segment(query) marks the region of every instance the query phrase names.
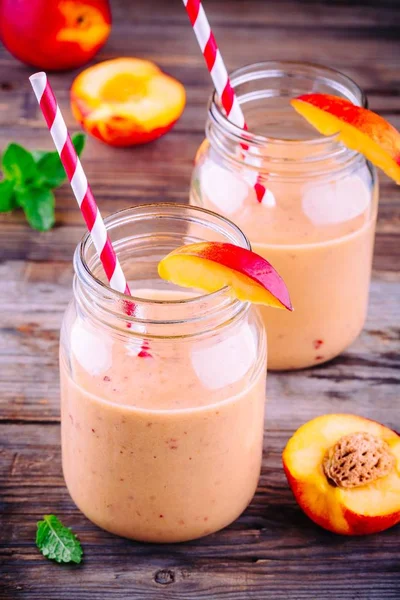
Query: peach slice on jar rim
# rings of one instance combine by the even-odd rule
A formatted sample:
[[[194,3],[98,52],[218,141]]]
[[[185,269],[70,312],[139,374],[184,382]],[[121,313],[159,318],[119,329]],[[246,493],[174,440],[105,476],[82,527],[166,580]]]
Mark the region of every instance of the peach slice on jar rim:
[[[335,533],[346,535],[363,535],[380,532],[400,522],[400,436],[394,431],[374,421],[350,414],[331,414],[318,417],[302,425],[289,440],[283,453],[283,465],[290,486],[297,502],[307,516],[320,526]]]
[[[153,62],[136,58],[120,58],[102,62],[81,72],[73,82],[71,90],[71,106],[73,114],[86,131],[102,141],[113,146],[130,146],[149,142],[161,136],[171,129],[183,112],[186,100],[185,89],[181,83],[163,72]]]
[[[381,169],[398,184],[400,184],[400,133],[381,116],[365,108],[356,106],[346,99],[332,95],[322,94],[305,94],[291,100],[292,107],[323,135],[330,136],[338,134],[338,138],[345,146],[362,154],[373,164]]]
[[[233,295],[243,301],[271,306],[282,309],[292,310],[291,303],[288,290],[283,280],[270,263],[260,256],[250,250],[227,243],[217,242],[202,242],[178,247],[159,262],[158,271],[161,278],[183,287],[197,288],[207,292],[217,291],[227,286],[231,288]]]

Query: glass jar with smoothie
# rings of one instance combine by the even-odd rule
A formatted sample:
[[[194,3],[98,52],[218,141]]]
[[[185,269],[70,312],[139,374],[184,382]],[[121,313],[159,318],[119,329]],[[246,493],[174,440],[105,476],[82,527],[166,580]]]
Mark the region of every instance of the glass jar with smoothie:
[[[267,258],[283,277],[290,291],[295,312],[274,311],[268,307],[262,307],[261,314],[268,333],[268,368],[275,370],[297,369],[317,365],[335,357],[354,341],[362,329],[366,317],[378,199],[378,190],[375,170],[363,156],[341,145],[334,137],[323,137],[289,106],[291,98],[310,92],[341,96],[360,106],[365,104],[364,95],[355,83],[341,73],[316,65],[285,62],[266,62],[240,69],[232,74],[231,81],[245,116],[249,131],[243,131],[228,121],[214,93],[210,103],[206,128],[206,138],[198,152],[191,185],[190,202],[217,212],[232,219],[250,239],[254,251]],[[259,203],[254,187],[257,181],[267,189],[263,199]]]
[[[208,294],[175,287],[157,277],[157,266],[160,259],[173,249],[184,244],[210,240],[231,243],[248,249],[249,243],[239,229],[224,218],[199,208],[163,204],[143,206],[123,211],[106,219],[106,225],[133,294],[132,299],[111,290],[105,282],[103,272],[89,235],[85,236],[75,253],[74,297],[67,310],[62,326],[60,354],[62,423],[62,461],[66,484],[75,503],[91,521],[110,532],[133,539],[154,542],[175,542],[197,538],[225,527],[239,516],[252,499],[259,479],[262,452],[264,421],[266,340],[259,314],[249,303],[234,299],[227,288]]]

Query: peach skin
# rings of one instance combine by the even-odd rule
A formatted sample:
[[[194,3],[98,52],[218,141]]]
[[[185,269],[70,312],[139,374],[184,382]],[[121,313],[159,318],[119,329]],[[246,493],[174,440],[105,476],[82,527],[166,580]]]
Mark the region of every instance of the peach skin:
[[[221,289],[226,286],[230,286],[234,295],[241,300],[271,306],[278,308],[292,310],[289,293],[283,280],[271,265],[265,259],[249,250],[228,243],[212,242],[202,242],[179,247],[161,260],[158,266],[158,270],[160,277],[181,286],[196,288],[209,292],[213,292]]]
[[[376,422],[351,414],[331,414],[318,417],[301,426],[290,439],[283,453],[283,464],[287,478],[296,500],[307,516],[320,526],[335,533],[346,535],[364,535],[382,531],[400,522],[400,436],[390,429]]]
[[[145,143],[156,139],[171,129],[182,113],[185,105],[185,90],[182,84],[164,73],[151,61],[133,58],[119,58],[100,63],[83,71],[74,81],[71,90],[71,106],[73,114],[87,132],[104,142],[113,146],[127,146]]]
[[[361,153],[376,166],[381,169],[398,184],[400,184],[400,133],[382,117],[367,109],[353,105],[350,101],[333,95],[317,94],[306,94],[291,100],[291,106],[322,134],[328,136],[338,134],[338,139],[342,141],[345,146]]]
[[[111,14],[108,0],[0,0],[0,37],[6,47],[17,59],[41,69],[50,70],[64,70],[79,67],[91,60],[107,40],[111,27]]]

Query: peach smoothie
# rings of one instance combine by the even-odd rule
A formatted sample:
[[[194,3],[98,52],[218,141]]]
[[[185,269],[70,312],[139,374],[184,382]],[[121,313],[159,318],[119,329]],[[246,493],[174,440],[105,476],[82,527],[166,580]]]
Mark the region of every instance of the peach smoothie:
[[[215,91],[209,102],[205,128],[206,136],[197,153],[191,182],[190,203],[217,212],[236,223],[249,239],[253,250],[269,261],[286,282],[294,312],[276,311],[262,307],[261,313],[268,335],[268,369],[289,370],[315,366],[331,359],[347,348],[360,333],[366,317],[378,199],[378,188],[375,168],[368,160],[384,169],[389,175],[399,179],[398,157],[400,150],[398,133],[379,116],[365,109],[366,99],[361,89],[345,75],[321,65],[288,61],[267,61],[243,67],[232,73],[230,79],[247,124],[247,131],[235,126],[225,115]]]
[[[191,202],[228,216],[243,230],[250,240],[253,250],[271,262],[287,284],[294,309],[291,313],[266,307],[259,308],[268,336],[268,368],[274,370],[297,369],[325,362],[342,352],[359,335],[366,317],[375,228],[377,197],[371,197],[373,193],[364,174],[351,174],[316,182],[304,183],[285,181],[270,183],[265,202],[258,204],[253,190],[243,178],[228,172],[206,158],[198,167],[199,183],[201,202],[195,184],[192,188]]]
[[[265,372],[263,363],[252,369],[260,351],[252,323],[242,319],[223,334],[216,332],[212,339],[178,338],[150,341],[144,353],[121,337],[107,337],[79,316],[74,316],[70,337],[69,361],[61,350],[62,430],[63,469],[68,489],[75,503],[89,519],[99,526],[118,535],[146,542],[177,542],[197,538],[221,529],[237,518],[251,501],[257,486],[261,465],[265,394]],[[187,293],[151,289],[135,292],[135,296],[153,300],[176,300],[188,298]],[[151,318],[157,319],[157,307]]]
[[[263,256],[267,256],[276,269],[280,272],[288,283],[294,308],[291,314],[273,312],[267,307],[261,307],[261,315],[268,333],[269,345],[269,356],[268,365],[271,370],[297,369],[325,362],[337,356],[357,338],[363,327],[367,312],[369,283],[370,279],[375,227],[375,221],[370,219],[359,228],[347,233],[345,227],[341,238],[313,244],[278,246],[257,243],[253,245],[254,251]]]

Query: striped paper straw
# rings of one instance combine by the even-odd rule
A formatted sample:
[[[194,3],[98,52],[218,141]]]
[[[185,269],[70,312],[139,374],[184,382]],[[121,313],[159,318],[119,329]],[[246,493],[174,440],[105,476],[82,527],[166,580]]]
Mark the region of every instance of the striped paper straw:
[[[73,145],[64,120],[52,89],[45,73],[40,71],[29,78],[44,117],[77,201],[104,269],[111,288],[126,295],[130,295],[130,290],[106,229],[105,225],[78,156]],[[134,307],[133,303],[128,314],[132,314]]]
[[[200,0],[182,0],[187,12],[196,37],[219,98],[229,120],[241,129],[247,130],[247,125],[242,111],[236,95],[230,81],[227,70],[224,63],[213,33],[210,26],[205,12]],[[260,203],[263,199],[267,189],[260,183],[258,174],[254,187],[257,199]]]

